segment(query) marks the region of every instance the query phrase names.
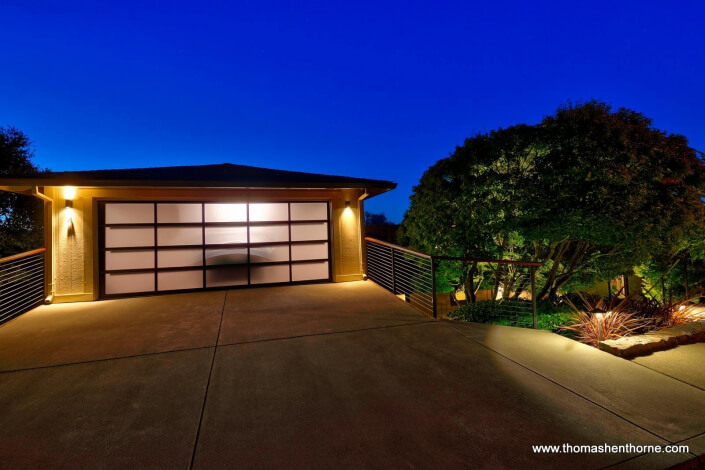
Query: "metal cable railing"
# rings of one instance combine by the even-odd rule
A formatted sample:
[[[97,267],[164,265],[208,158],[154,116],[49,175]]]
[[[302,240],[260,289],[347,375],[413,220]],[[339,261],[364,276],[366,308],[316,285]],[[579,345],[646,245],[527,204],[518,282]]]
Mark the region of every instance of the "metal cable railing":
[[[0,259],[0,324],[18,316],[40,305],[45,300],[45,279],[44,275],[45,265],[45,248],[36,250]]]
[[[538,327],[535,278],[537,269],[543,265],[539,262],[512,260],[493,260],[474,258],[439,256],[435,257],[439,272],[456,274],[450,286],[455,290],[459,290],[463,297],[462,302],[457,302],[456,306],[446,305],[441,310],[441,315],[453,319],[475,322],[534,328]]]
[[[434,293],[435,287],[433,260],[431,256],[371,238],[366,237],[366,254],[367,276],[373,281],[404,300],[418,310],[427,315],[436,317],[436,305]]]
[[[451,293],[441,287],[441,292],[436,292],[436,273],[469,272],[466,280],[471,285],[464,285],[464,291],[472,291],[471,306],[465,299],[463,317],[467,321],[486,322],[537,328],[537,313],[535,293],[535,274],[542,263],[512,260],[494,260],[430,255],[398,246],[366,236],[366,270],[368,278],[394,294],[421,312],[434,317],[450,317],[451,310],[462,307],[458,301],[452,306],[450,302]]]

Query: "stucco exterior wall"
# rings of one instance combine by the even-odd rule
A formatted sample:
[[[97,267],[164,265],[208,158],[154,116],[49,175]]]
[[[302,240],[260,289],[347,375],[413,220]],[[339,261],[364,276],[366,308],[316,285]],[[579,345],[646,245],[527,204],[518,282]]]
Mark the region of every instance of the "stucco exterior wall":
[[[85,301],[98,299],[98,274],[97,200],[193,201],[270,202],[301,200],[329,201],[331,210],[332,250],[332,270],[334,283],[362,279],[361,226],[362,215],[361,190],[293,190],[162,188],[90,188],[78,187],[71,203],[72,207],[67,207],[64,187],[45,188],[45,193],[54,198],[54,203],[48,205],[53,225],[51,245],[53,272],[52,279],[54,302]]]

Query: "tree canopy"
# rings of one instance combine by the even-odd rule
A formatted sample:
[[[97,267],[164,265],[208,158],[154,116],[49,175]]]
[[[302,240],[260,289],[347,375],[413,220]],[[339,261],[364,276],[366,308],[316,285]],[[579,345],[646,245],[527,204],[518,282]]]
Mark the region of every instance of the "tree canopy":
[[[365,225],[393,225],[393,223],[389,221],[384,213],[372,213],[366,210],[364,213]]]
[[[6,256],[42,247],[44,243],[43,234],[43,203],[35,197],[0,191],[0,257]],[[5,128],[0,126],[0,176],[27,175],[40,172],[39,168],[32,162],[33,154],[31,141],[23,132],[11,127]]]
[[[470,257],[517,258],[546,262],[540,273],[540,297],[552,295],[569,283],[586,284],[609,279],[654,258],[677,252],[697,238],[703,227],[705,171],[702,161],[683,136],[668,134],[653,127],[650,119],[637,112],[622,108],[615,111],[605,103],[593,101],[579,105],[562,107],[536,125],[520,125],[470,137],[448,157],[439,161],[426,171],[414,191],[400,230],[400,242],[429,253]]]

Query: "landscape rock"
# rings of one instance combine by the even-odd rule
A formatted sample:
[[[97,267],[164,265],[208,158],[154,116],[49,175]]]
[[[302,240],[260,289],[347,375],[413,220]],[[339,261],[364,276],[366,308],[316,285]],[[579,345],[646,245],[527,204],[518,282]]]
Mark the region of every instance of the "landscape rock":
[[[705,319],[703,319],[644,334],[621,338],[614,340],[607,340],[600,342],[599,349],[621,357],[631,357],[648,354],[655,351],[663,350],[678,346],[680,344],[686,344],[696,342],[705,342]]]

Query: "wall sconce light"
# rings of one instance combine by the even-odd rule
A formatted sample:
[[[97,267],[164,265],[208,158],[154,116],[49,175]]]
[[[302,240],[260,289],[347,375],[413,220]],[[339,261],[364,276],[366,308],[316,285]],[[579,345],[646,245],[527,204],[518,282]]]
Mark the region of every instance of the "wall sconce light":
[[[351,204],[349,200],[347,201],[345,201],[345,206],[346,208],[350,208],[350,204]]]
[[[66,201],[71,201],[76,198],[77,192],[77,188],[72,186],[64,186],[63,189],[63,196]]]
[[[76,188],[72,186],[64,186],[63,189],[63,195],[65,202],[66,222],[67,226],[71,227],[73,223],[73,200],[76,196],[77,192]]]

